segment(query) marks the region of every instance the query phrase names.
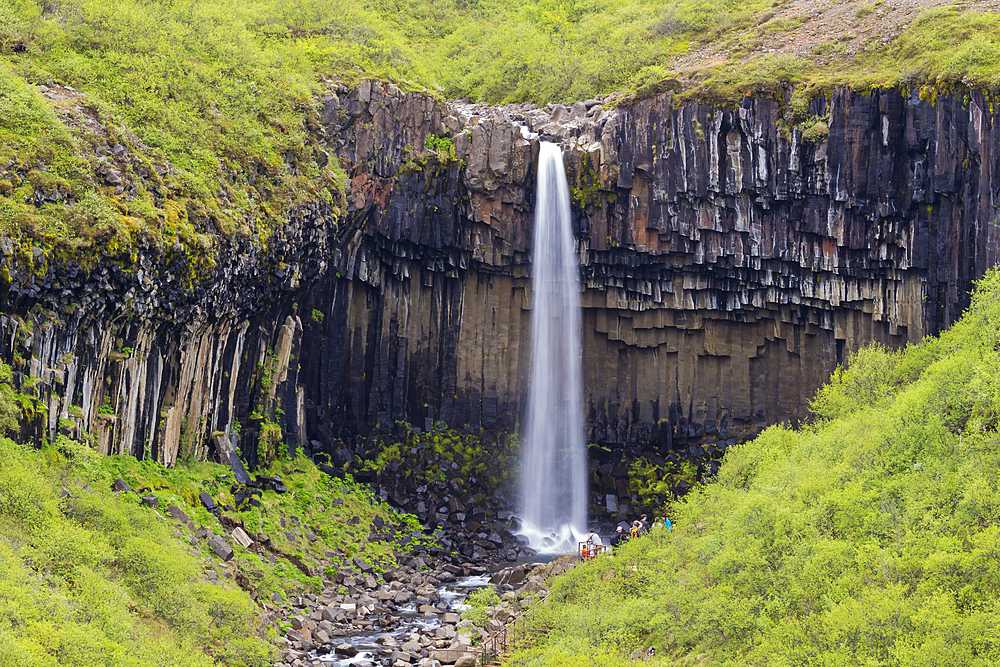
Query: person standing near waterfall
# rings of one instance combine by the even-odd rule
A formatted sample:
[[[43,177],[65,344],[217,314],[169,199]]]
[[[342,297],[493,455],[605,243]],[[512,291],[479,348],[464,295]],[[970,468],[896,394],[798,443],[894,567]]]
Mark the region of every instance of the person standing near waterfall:
[[[597,533],[595,529],[591,528],[588,538],[584,545],[584,558],[592,558],[599,554],[603,549],[603,540]]]

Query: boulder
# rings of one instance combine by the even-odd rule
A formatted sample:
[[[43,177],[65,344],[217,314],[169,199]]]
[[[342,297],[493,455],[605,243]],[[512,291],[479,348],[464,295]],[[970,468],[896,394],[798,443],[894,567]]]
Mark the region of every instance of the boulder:
[[[217,505],[211,495],[207,493],[201,493],[199,496],[200,501],[207,511],[214,514],[218,513],[219,509]]]
[[[236,527],[231,533],[232,537],[245,548],[249,549],[254,543],[253,541],[242,528]]]
[[[182,523],[187,524],[190,520],[188,516],[185,512],[175,505],[171,504],[166,507],[167,513],[173,518],[181,522]]]
[[[218,557],[226,561],[230,560],[234,554],[233,548],[220,536],[216,536],[208,541],[209,544]]]
[[[112,486],[113,491],[118,492],[134,492],[124,480],[120,478],[116,478],[113,483]]]
[[[358,654],[358,650],[352,645],[347,643],[336,645],[335,650],[335,654],[350,657],[356,656]]]
[[[367,574],[373,571],[373,566],[360,557],[354,557],[352,561],[353,566],[362,572]]]
[[[453,665],[456,663],[466,655],[472,655],[463,650],[453,649],[438,649],[431,652],[430,656],[431,658],[440,662],[445,665]]]

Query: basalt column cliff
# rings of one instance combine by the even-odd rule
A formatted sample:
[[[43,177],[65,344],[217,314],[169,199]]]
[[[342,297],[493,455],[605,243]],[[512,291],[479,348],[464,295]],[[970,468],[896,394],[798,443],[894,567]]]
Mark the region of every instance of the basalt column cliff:
[[[807,143],[799,130],[782,128],[782,104],[749,97],[735,110],[674,103],[668,94],[611,112],[591,103],[547,110],[460,108],[442,120],[412,121],[412,98],[385,97],[376,86],[327,103],[328,131],[345,142],[341,149],[354,166],[352,195],[356,229],[343,248],[342,279],[329,279],[328,298],[313,297],[341,319],[305,350],[315,374],[334,372],[313,399],[323,422],[369,424],[402,418],[421,424],[424,418],[511,428],[518,417],[526,368],[527,280],[536,142],[524,139],[516,123],[563,143],[574,189],[579,254],[584,280],[584,368],[591,440],[615,443],[661,436],[657,424],[685,436],[731,433],[805,415],[806,401],[847,353],[874,339],[893,346],[918,340],[952,322],[965,306],[971,281],[996,262],[999,129],[978,96],[922,101],[917,94],[845,92],[812,102],[811,114],[827,119],[828,135]],[[450,136],[465,170],[455,165],[408,171],[398,147],[372,140],[387,133],[384,123],[403,117],[407,125]],[[427,140],[418,130],[407,137],[416,146]]]
[[[171,463],[186,446],[198,456],[211,454],[210,434],[244,426],[243,452],[254,452],[261,416],[273,415],[289,445],[324,448],[398,419],[423,427],[430,420],[510,430],[521,416],[526,376],[536,134],[562,144],[572,188],[577,244],[584,288],[584,377],[589,438],[614,443],[704,436],[735,437],[768,424],[805,417],[807,400],[849,352],[872,340],[897,346],[942,329],[963,310],[972,281],[997,261],[1000,194],[1000,120],[978,92],[923,101],[916,91],[841,92],[811,101],[812,131],[786,123],[783,103],[749,96],[733,109],[675,102],[669,93],[612,110],[595,100],[566,108],[448,106],[369,81],[353,90],[330,88],[317,133],[349,173],[348,212],[339,215],[320,205],[300,209],[265,252],[250,241],[227,245],[205,286],[185,293],[149,277],[165,275],[162,256],[140,257],[141,275],[113,269],[81,276],[54,264],[45,277],[30,274],[7,256],[10,279],[5,298],[6,356],[23,355],[44,384],[50,434],[66,417],[103,432],[106,451],[144,452]],[[47,325],[24,331],[25,318]]]

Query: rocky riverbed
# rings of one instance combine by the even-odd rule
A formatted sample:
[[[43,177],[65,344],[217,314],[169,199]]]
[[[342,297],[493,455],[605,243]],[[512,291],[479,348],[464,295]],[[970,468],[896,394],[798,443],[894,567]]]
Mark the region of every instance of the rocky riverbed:
[[[469,667],[476,664],[479,639],[497,630],[523,606],[523,600],[546,592],[544,578],[569,566],[568,560],[557,563],[523,563],[489,573],[485,566],[469,563],[459,566],[445,563],[432,566],[419,557],[401,567],[378,574],[365,567],[341,570],[319,596],[309,595],[285,603],[270,613],[278,628],[287,628],[279,640],[281,661],[276,667],[374,666]],[[487,610],[487,620],[480,626],[460,616],[470,591],[492,585],[502,595],[501,602]]]
[[[263,621],[277,629],[280,663],[287,667],[327,665],[471,665],[474,638],[498,630],[509,613],[498,608],[478,628],[460,617],[466,596],[474,589],[492,585],[508,606],[517,606],[518,596],[543,592],[543,577],[552,569],[535,561],[511,565],[507,558],[536,555],[511,529],[513,517],[494,503],[468,513],[456,512],[459,501],[457,491],[441,482],[417,489],[420,504],[435,510],[430,524],[416,525],[374,499],[381,494],[371,488],[362,494],[382,510],[364,521],[348,512],[343,520],[363,547],[358,553],[349,547],[324,548],[307,516],[283,515],[272,505],[288,544],[254,530],[249,516],[203,492],[199,498],[210,520],[198,526],[191,509],[169,504],[161,507],[155,495],[141,496],[141,502],[164,512],[163,518],[174,523],[176,534],[204,557],[207,577],[223,586],[238,585],[251,593],[264,610]],[[251,555],[274,562],[284,559],[323,586],[287,599],[279,592],[261,594]],[[231,463],[232,474],[239,482],[234,488],[279,490],[289,494],[286,484],[297,488],[304,471],[294,470],[283,477],[252,477],[237,463]],[[333,469],[319,465],[320,485],[346,491]],[[120,477],[113,486],[120,494],[136,494]],[[306,545],[303,552],[288,551],[288,545]],[[370,550],[383,555],[375,558],[365,556]],[[333,501],[337,508],[345,501],[340,496]],[[241,508],[253,508],[253,504],[236,502]],[[315,558],[304,559],[306,551]]]
[[[486,584],[485,567],[471,565],[463,567],[446,564],[432,568],[419,558],[407,565],[380,575],[367,568],[340,571],[320,595],[297,598],[275,611],[285,613],[290,626],[280,639],[282,664],[291,666],[335,664],[394,664],[401,659],[406,665],[426,659],[437,660],[439,664],[453,664],[469,651],[471,640],[467,635],[458,635],[460,603],[468,589]]]

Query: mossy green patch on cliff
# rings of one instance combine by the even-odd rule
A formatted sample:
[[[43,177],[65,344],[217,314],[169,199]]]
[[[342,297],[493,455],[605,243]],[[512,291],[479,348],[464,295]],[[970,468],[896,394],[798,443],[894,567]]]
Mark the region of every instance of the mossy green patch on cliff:
[[[583,211],[589,205],[599,204],[602,196],[599,179],[596,171],[596,167],[591,158],[590,154],[584,154],[579,165],[571,165],[576,168],[570,169],[571,179],[569,185],[571,200],[574,206]]]
[[[482,493],[485,488],[500,493],[510,491],[517,474],[516,456],[519,449],[517,438],[512,434],[493,433],[484,429],[451,429],[443,422],[435,422],[431,431],[419,431],[406,423],[397,423],[397,429],[377,428],[363,443],[364,456],[359,456],[346,467],[355,472],[376,472],[387,477],[396,475],[410,486],[415,487],[432,482],[454,482],[464,497]]]

